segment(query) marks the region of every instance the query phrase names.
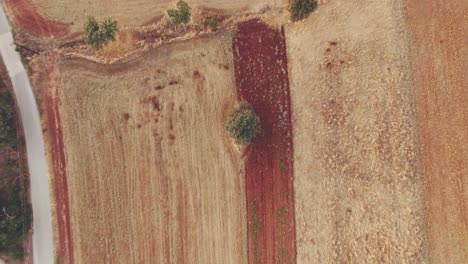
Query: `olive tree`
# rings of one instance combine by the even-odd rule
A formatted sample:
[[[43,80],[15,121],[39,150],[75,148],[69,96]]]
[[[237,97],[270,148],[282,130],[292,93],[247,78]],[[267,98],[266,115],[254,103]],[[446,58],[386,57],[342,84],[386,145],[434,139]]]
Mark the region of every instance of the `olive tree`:
[[[88,17],[84,27],[85,33],[85,42],[90,45],[97,49],[101,48],[102,46],[106,44],[110,41],[114,41],[115,39],[116,33],[118,30],[117,26],[117,22],[111,18],[106,18],[100,25],[94,17]]]
[[[310,13],[316,9],[317,5],[317,1],[315,0],[292,0],[292,1],[289,8],[291,15],[291,19],[294,21],[298,21],[303,19],[307,17]]]
[[[186,24],[190,21],[191,15],[191,7],[185,1],[181,0],[179,0],[176,5],[176,9],[170,9],[166,11],[168,15],[171,19],[172,23],[176,25],[182,24]]]
[[[255,112],[250,104],[243,102],[229,114],[225,127],[229,135],[235,140],[237,144],[244,145],[250,143],[257,134],[259,129],[259,117]]]

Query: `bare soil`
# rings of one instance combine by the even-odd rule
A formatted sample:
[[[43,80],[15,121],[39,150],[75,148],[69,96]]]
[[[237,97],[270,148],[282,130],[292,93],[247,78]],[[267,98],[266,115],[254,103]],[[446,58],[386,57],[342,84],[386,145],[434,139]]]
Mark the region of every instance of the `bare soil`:
[[[46,82],[51,87],[46,91],[45,102],[47,117],[47,121],[51,152],[52,165],[54,178],[53,187],[56,207],[55,216],[58,233],[58,258],[60,262],[65,264],[70,263],[74,263],[73,256],[73,249],[72,232],[70,220],[70,208],[67,173],[67,164],[65,154],[65,148],[63,140],[63,134],[59,107],[61,103],[60,94],[62,91],[57,67],[51,66],[47,71]],[[51,53],[48,57],[52,66],[57,63],[57,55]]]
[[[8,9],[9,13],[18,27],[29,34],[34,37],[60,37],[68,34],[69,30],[69,25],[52,19],[42,12],[44,11],[34,4],[32,0],[5,0],[5,3]]]
[[[427,1],[415,0],[417,1],[405,1],[406,18],[411,34],[411,54],[418,101],[418,115],[419,135],[422,146],[422,169],[425,179],[425,197],[430,255],[431,263],[468,263],[468,97],[468,85],[466,77],[467,63],[467,44],[466,17],[468,7],[467,2],[462,0],[444,1],[431,0]]]
[[[388,0],[380,1],[363,0],[353,1],[336,0],[320,6],[307,20],[286,27],[294,134],[294,156],[297,252],[297,263],[427,263],[424,212],[423,179],[419,161],[419,148],[417,131],[416,96],[411,76],[407,34],[403,18],[403,7],[401,2]]]
[[[247,149],[245,165],[245,183],[247,207],[248,239],[248,249],[249,263],[295,263],[296,250],[295,243],[294,195],[293,182],[293,151],[291,113],[286,51],[286,45],[283,30],[279,31],[272,28],[259,20],[252,20],[238,24],[238,32],[233,38],[233,48],[237,93],[239,100],[247,102],[252,105],[260,120],[260,132]]]

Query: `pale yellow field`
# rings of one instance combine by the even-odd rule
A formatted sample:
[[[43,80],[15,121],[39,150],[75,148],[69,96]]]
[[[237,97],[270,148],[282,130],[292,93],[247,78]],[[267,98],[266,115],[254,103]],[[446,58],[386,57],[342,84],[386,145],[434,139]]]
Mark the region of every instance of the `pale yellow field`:
[[[427,263],[423,209],[423,192],[416,129],[415,91],[410,72],[407,46],[408,38],[404,25],[402,1],[336,0],[323,5],[304,22],[288,26],[286,30],[293,113],[295,155],[296,227],[297,233],[298,263]]]
[[[106,17],[114,17],[122,26],[138,26],[150,20],[155,17],[166,14],[166,9],[175,7],[177,0],[134,0],[130,1],[122,0],[99,0],[95,1],[89,0],[85,1],[67,0],[32,0],[40,7],[51,17],[62,22],[71,23],[71,27],[72,31],[81,31],[87,16],[94,16],[100,19]],[[283,7],[285,4],[285,0],[259,0],[255,1],[243,0],[187,0],[186,2],[193,7],[203,7],[224,10],[231,12],[258,12],[267,6],[272,7]]]
[[[64,59],[59,66],[64,86],[61,110],[68,178],[75,263],[246,263],[246,234],[243,173],[244,165],[239,153],[225,136],[223,127],[226,110],[236,102],[232,60],[224,35],[165,46],[111,66],[104,66],[76,59]]]

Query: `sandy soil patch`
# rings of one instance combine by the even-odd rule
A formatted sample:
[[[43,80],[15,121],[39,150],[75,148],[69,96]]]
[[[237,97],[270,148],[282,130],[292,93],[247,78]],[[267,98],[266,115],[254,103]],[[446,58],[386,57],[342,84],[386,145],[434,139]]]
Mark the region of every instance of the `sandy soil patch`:
[[[248,147],[246,153],[245,173],[248,233],[248,249],[249,263],[295,263],[296,250],[295,243],[294,195],[293,182],[293,150],[290,98],[285,39],[283,30],[276,30],[259,20],[251,20],[239,24],[237,33],[233,40],[233,46],[237,91],[239,99],[250,103],[259,117],[261,131]]]
[[[223,127],[226,111],[236,100],[229,37],[219,35],[212,39],[204,39],[162,47],[110,66],[102,65],[79,59],[65,59],[59,66],[63,83],[60,110],[66,156],[72,232],[75,263],[246,263],[246,237],[243,171],[244,165],[240,156],[226,137]]]
[[[35,37],[58,37],[66,35],[69,31],[69,26],[66,24],[55,20],[47,16],[38,6],[34,5],[32,0],[5,0],[5,3],[8,8],[9,13],[18,27]]]
[[[420,263],[426,261],[424,220],[423,215],[422,179],[418,161],[417,127],[415,108],[416,98],[408,66],[407,33],[403,30],[402,3],[398,1],[372,1],[368,0],[350,1],[335,0],[321,6],[307,20],[287,27],[286,34],[288,50],[295,151],[294,155],[296,219],[298,263],[395,263]]]
[[[468,117],[468,85],[466,79],[467,59],[467,49],[466,16],[468,8],[466,1],[459,0],[449,1],[418,1],[405,1],[407,10],[407,21],[411,30],[412,64],[414,70],[418,96],[418,105],[420,136],[423,148],[423,171],[425,179],[425,194],[431,263],[466,263],[468,259]]]
[[[146,23],[159,16],[165,15],[166,9],[174,7],[177,0],[139,0],[127,1],[123,0],[109,1],[86,1],[64,0],[32,0],[39,6],[46,10],[47,14],[55,19],[66,23],[70,23],[72,31],[80,31],[87,16],[94,16],[100,19],[106,17],[110,16],[116,19],[121,25],[130,26],[139,26]],[[193,7],[204,7],[228,10],[229,12],[248,11],[257,12],[266,6],[275,7],[281,7],[285,4],[283,0],[261,0],[257,1],[241,0],[234,1],[230,0],[188,0],[187,2]]]

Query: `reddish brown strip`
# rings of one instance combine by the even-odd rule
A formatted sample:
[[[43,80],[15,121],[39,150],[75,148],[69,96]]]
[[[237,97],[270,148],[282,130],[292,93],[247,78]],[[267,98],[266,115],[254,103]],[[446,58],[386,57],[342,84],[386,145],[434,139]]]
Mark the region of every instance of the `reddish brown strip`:
[[[283,28],[281,32],[273,29],[259,20],[252,20],[238,24],[238,32],[234,38],[233,45],[236,86],[239,99],[250,103],[259,116],[261,124],[261,133],[256,137],[247,150],[245,170],[246,197],[247,201],[248,245],[248,255],[249,263],[295,263],[296,253],[293,178],[293,145],[290,100],[286,48]]]
[[[56,207],[59,242],[59,263],[70,264],[74,263],[73,258],[73,254],[72,237],[70,219],[69,200],[66,167],[66,163],[61,122],[59,111],[59,99],[53,95],[57,93],[52,86],[46,94],[46,107],[48,122],[48,129],[50,137],[54,178],[54,187]],[[53,83],[53,80],[48,80],[48,83]],[[49,74],[49,78],[54,74]]]
[[[40,9],[30,0],[6,0],[6,4],[12,16],[14,21],[21,29],[35,37],[60,37],[65,35],[69,33],[69,27],[67,24],[57,21],[53,20],[45,15],[42,15],[38,9]]]

